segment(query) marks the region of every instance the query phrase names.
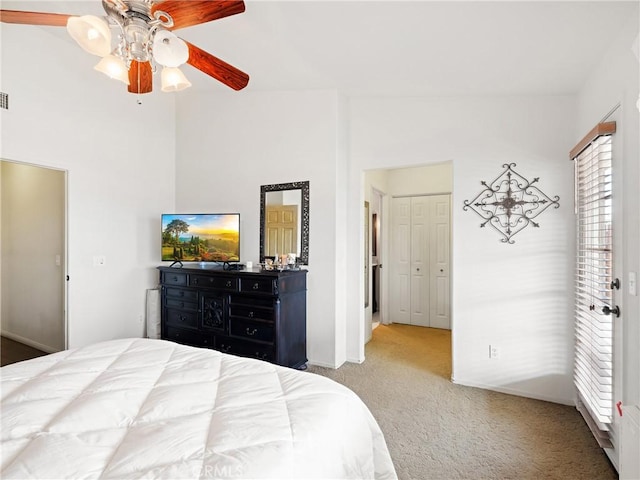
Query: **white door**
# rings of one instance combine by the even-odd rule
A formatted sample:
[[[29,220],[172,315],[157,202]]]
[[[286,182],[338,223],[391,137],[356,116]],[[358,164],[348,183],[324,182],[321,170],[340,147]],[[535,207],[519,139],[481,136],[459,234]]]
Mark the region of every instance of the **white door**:
[[[430,234],[430,311],[429,315],[431,327],[447,329],[451,329],[450,322],[450,195],[431,196]]]
[[[391,231],[390,287],[389,305],[392,322],[439,328],[450,329],[450,290],[449,286],[450,250],[450,195],[427,196],[392,198]]]
[[[411,223],[410,227],[411,233],[410,253],[409,254],[411,267],[410,284],[410,303],[411,307],[410,324],[428,327],[430,323],[429,318],[429,282],[430,278],[429,265],[429,256],[430,228],[429,196],[410,197],[411,213]]]
[[[411,324],[410,286],[411,268],[411,198],[392,198],[391,228],[390,281],[390,294],[389,303],[392,322]]]

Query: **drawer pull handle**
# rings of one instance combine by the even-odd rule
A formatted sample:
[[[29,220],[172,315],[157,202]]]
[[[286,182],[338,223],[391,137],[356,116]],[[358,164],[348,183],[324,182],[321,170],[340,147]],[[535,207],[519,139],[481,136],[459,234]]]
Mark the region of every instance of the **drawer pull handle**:
[[[254,312],[252,311],[251,311],[248,313],[248,317],[251,318],[255,317],[254,316]]]
[[[247,335],[252,336],[253,336],[259,331],[255,328],[251,329],[248,327],[247,326],[246,331]]]
[[[179,294],[180,297],[184,297],[184,291],[180,291]]]
[[[198,278],[194,278],[193,281],[194,284],[198,284],[199,283],[199,279]]]
[[[258,290],[259,288],[259,284],[257,281],[256,283],[254,283],[252,288],[254,289],[252,290]]]
[[[174,276],[172,281],[177,283],[178,281],[178,277],[176,276]]]
[[[226,283],[226,287],[230,288],[232,286],[232,282],[229,280],[227,280]]]
[[[261,360],[265,360],[267,357],[267,353],[255,352],[256,359],[257,358]]]
[[[220,349],[224,352],[229,352],[231,349],[231,345],[229,345],[221,344]]]
[[[185,322],[187,321],[187,317],[186,317],[183,315],[179,315],[179,319],[181,322]]]

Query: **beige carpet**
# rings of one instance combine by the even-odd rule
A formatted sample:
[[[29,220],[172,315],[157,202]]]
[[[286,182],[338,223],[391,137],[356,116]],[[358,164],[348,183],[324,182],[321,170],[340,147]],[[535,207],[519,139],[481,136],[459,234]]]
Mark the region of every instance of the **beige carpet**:
[[[583,422],[579,413],[572,407],[451,384],[450,331],[394,324],[378,327],[366,348],[366,361],[362,364],[345,364],[338,371],[309,365],[309,371],[329,377],[353,389],[368,406],[382,428],[400,479],[577,479],[602,480],[618,478],[617,474]]]

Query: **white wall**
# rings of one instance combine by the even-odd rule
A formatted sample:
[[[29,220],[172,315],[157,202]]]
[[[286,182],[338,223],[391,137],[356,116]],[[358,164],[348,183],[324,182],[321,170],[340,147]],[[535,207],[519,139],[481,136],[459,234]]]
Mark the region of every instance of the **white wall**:
[[[64,296],[65,216],[65,176],[63,171],[40,168],[24,164],[0,161],[1,179],[2,186],[0,220],[2,227],[2,245],[0,256],[3,260],[1,271],[3,281],[1,319],[2,335],[27,343],[44,351],[55,352],[65,349]]]
[[[443,163],[417,167],[393,169],[388,171],[388,188],[387,193],[392,196],[423,195],[446,193],[451,193],[453,185],[453,175],[452,162],[445,162]]]
[[[154,268],[160,262],[160,212],[173,210],[174,198],[175,117],[173,96],[158,93],[142,97],[142,105],[136,104],[136,97],[126,92],[126,87],[93,70],[96,59],[71,42],[38,27],[2,24],[1,90],[9,95],[9,111],[2,110],[0,158],[62,169],[68,172],[68,309],[68,347],[75,347],[96,341],[129,336],[142,336],[144,331],[145,290],[157,284],[157,273]],[[93,255],[105,255],[105,267],[93,267]]]
[[[571,97],[511,98],[361,98],[351,99],[351,171],[453,161],[453,187],[452,314],[455,382],[565,403],[574,401],[571,378],[573,345],[571,305],[572,292],[573,232],[572,168],[566,154],[573,145],[575,100]],[[480,217],[471,212],[462,212],[463,200],[474,198],[481,188],[480,180],[491,181],[503,171],[503,163],[517,163],[516,171],[528,178],[540,177],[540,188],[548,194],[560,196],[560,209],[548,211],[539,217],[541,228],[530,227],[515,236],[513,245],[502,244],[497,233],[487,228],[480,229]],[[362,234],[360,224],[352,222],[349,229],[350,265],[350,284],[359,281],[360,261],[358,240]],[[361,204],[361,184],[354,180],[350,184],[350,210]],[[350,357],[364,354],[359,348],[360,339],[351,337],[349,341]],[[488,359],[489,344],[496,345],[503,351],[500,360]],[[354,296],[349,312],[356,312],[360,299]]]
[[[333,366],[344,362],[336,348],[342,336],[343,322],[337,328],[337,322],[344,309],[338,309],[339,295],[336,291],[339,255],[337,240],[340,234],[337,230],[340,223],[338,211],[339,197],[337,190],[341,149],[337,129],[340,112],[340,100],[335,92],[323,91],[258,93],[247,91],[240,95],[236,92],[212,95],[192,94],[181,98],[177,105],[177,135],[176,208],[178,212],[197,211],[201,212],[238,211],[241,215],[241,260],[257,263],[259,258],[260,185],[309,180],[310,184],[310,243],[307,285],[307,354],[311,363]]]

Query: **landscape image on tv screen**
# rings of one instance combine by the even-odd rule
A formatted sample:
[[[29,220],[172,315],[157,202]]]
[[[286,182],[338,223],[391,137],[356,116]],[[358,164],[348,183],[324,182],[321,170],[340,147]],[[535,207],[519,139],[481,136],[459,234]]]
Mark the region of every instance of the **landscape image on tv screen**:
[[[240,257],[240,219],[238,213],[232,214],[162,214],[162,260],[188,262],[238,262]]]

